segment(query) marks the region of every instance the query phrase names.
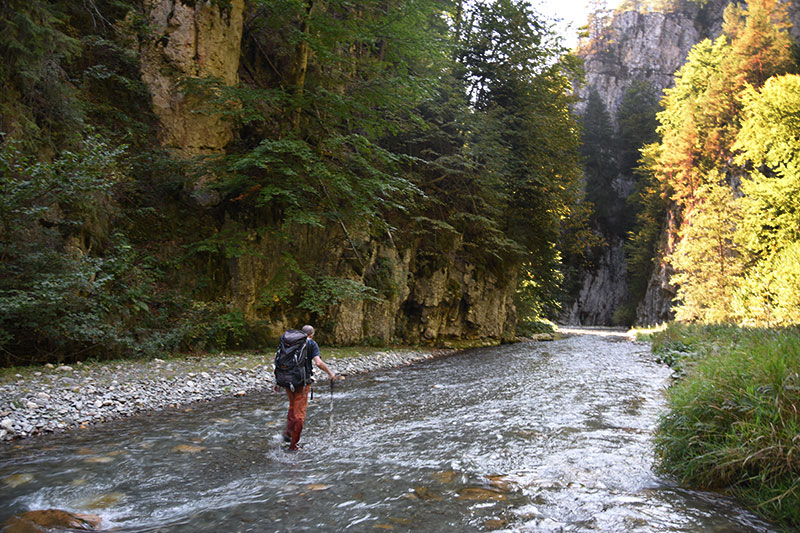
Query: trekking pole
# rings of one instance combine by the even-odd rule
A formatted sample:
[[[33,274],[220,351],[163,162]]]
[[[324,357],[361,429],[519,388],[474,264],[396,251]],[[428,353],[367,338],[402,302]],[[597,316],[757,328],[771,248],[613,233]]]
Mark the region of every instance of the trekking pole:
[[[334,381],[332,378],[330,381],[330,400],[329,423],[329,437],[333,436],[332,435],[333,419],[333,402],[334,400],[333,395],[334,385]]]

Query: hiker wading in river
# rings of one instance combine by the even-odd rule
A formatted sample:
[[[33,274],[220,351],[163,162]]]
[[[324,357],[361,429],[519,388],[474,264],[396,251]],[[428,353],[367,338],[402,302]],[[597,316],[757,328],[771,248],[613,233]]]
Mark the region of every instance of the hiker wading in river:
[[[284,441],[289,443],[289,451],[295,451],[299,449],[298,444],[305,420],[308,398],[313,372],[312,361],[319,368],[328,374],[331,382],[337,379],[335,373],[328,368],[321,358],[318,344],[313,340],[314,328],[309,325],[304,325],[302,331],[290,330],[282,335],[276,358],[275,372],[276,380],[275,392],[281,387],[285,388],[289,399],[289,405],[287,417],[287,426],[283,436]],[[293,363],[298,361],[299,365]]]

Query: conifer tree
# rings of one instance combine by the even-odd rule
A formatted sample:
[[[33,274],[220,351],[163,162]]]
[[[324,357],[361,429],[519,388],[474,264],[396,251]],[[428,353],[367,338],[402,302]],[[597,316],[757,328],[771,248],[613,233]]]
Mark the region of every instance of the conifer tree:
[[[617,147],[616,137],[609,114],[597,91],[593,88],[589,94],[582,120],[581,152],[585,175],[587,200],[594,204],[593,217],[595,225],[606,235],[623,234],[626,230],[621,220],[624,215],[623,200],[614,188],[614,181],[620,173],[615,151]]]
[[[713,171],[709,178],[717,178],[699,188],[697,197],[701,199],[693,205],[680,232],[680,242],[669,259],[676,272],[672,281],[678,285],[677,299],[678,305],[676,315],[677,320],[716,322],[728,322],[735,319],[734,293],[740,284],[744,267],[741,253],[733,235],[741,220],[741,210],[730,188],[725,182],[719,183],[720,175]]]

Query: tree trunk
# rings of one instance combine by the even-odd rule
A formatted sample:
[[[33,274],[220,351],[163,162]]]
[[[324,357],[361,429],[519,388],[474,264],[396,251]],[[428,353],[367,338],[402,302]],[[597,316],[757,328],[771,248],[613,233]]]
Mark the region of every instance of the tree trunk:
[[[314,6],[313,0],[309,0],[306,4],[305,14],[301,26],[300,30],[303,36],[298,44],[293,84],[295,88],[295,108],[293,113],[292,122],[294,130],[298,132],[300,128],[300,121],[302,106],[300,101],[303,94],[310,52],[309,37],[309,31],[311,14]]]

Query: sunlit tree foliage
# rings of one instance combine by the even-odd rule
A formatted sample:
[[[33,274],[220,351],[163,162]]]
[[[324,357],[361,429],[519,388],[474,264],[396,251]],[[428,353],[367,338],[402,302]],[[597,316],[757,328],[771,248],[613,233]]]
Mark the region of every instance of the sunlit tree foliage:
[[[726,9],[723,35],[714,41],[705,40],[693,48],[676,78],[675,86],[665,91],[664,110],[658,114],[660,143],[649,152],[654,156],[645,160],[644,171],[653,174],[660,186],[649,192],[674,203],[672,208],[682,222],[679,245],[670,260],[679,272],[672,280],[679,285],[677,314],[680,318],[711,321],[747,321],[771,312],[765,309],[784,305],[793,306],[792,297],[779,303],[764,284],[760,286],[754,281],[767,279],[770,269],[789,263],[788,255],[768,268],[766,261],[786,246],[793,241],[797,221],[786,210],[786,198],[796,198],[785,171],[792,159],[777,163],[796,147],[780,149],[781,142],[765,140],[775,134],[786,135],[788,131],[765,130],[767,121],[791,130],[792,123],[773,111],[784,98],[785,113],[793,113],[785,104],[791,97],[790,83],[770,85],[762,100],[758,89],[769,79],[797,69],[791,51],[785,4],[772,0],[757,0],[743,8],[731,5]],[[653,234],[645,226],[653,222],[644,220],[637,230],[637,235]],[[722,279],[722,275],[744,286],[740,292]],[[729,196],[742,176],[741,194]],[[709,226],[715,220],[719,227]],[[795,279],[790,273],[784,279]]]
[[[743,314],[752,322],[759,324],[787,324],[800,323],[800,205],[800,75],[787,75],[769,79],[760,91],[750,87],[744,94],[744,121],[735,146],[740,152],[737,156],[738,163],[751,165],[754,169],[742,183],[744,219],[738,232],[738,239],[747,251],[751,267],[742,290]]]

